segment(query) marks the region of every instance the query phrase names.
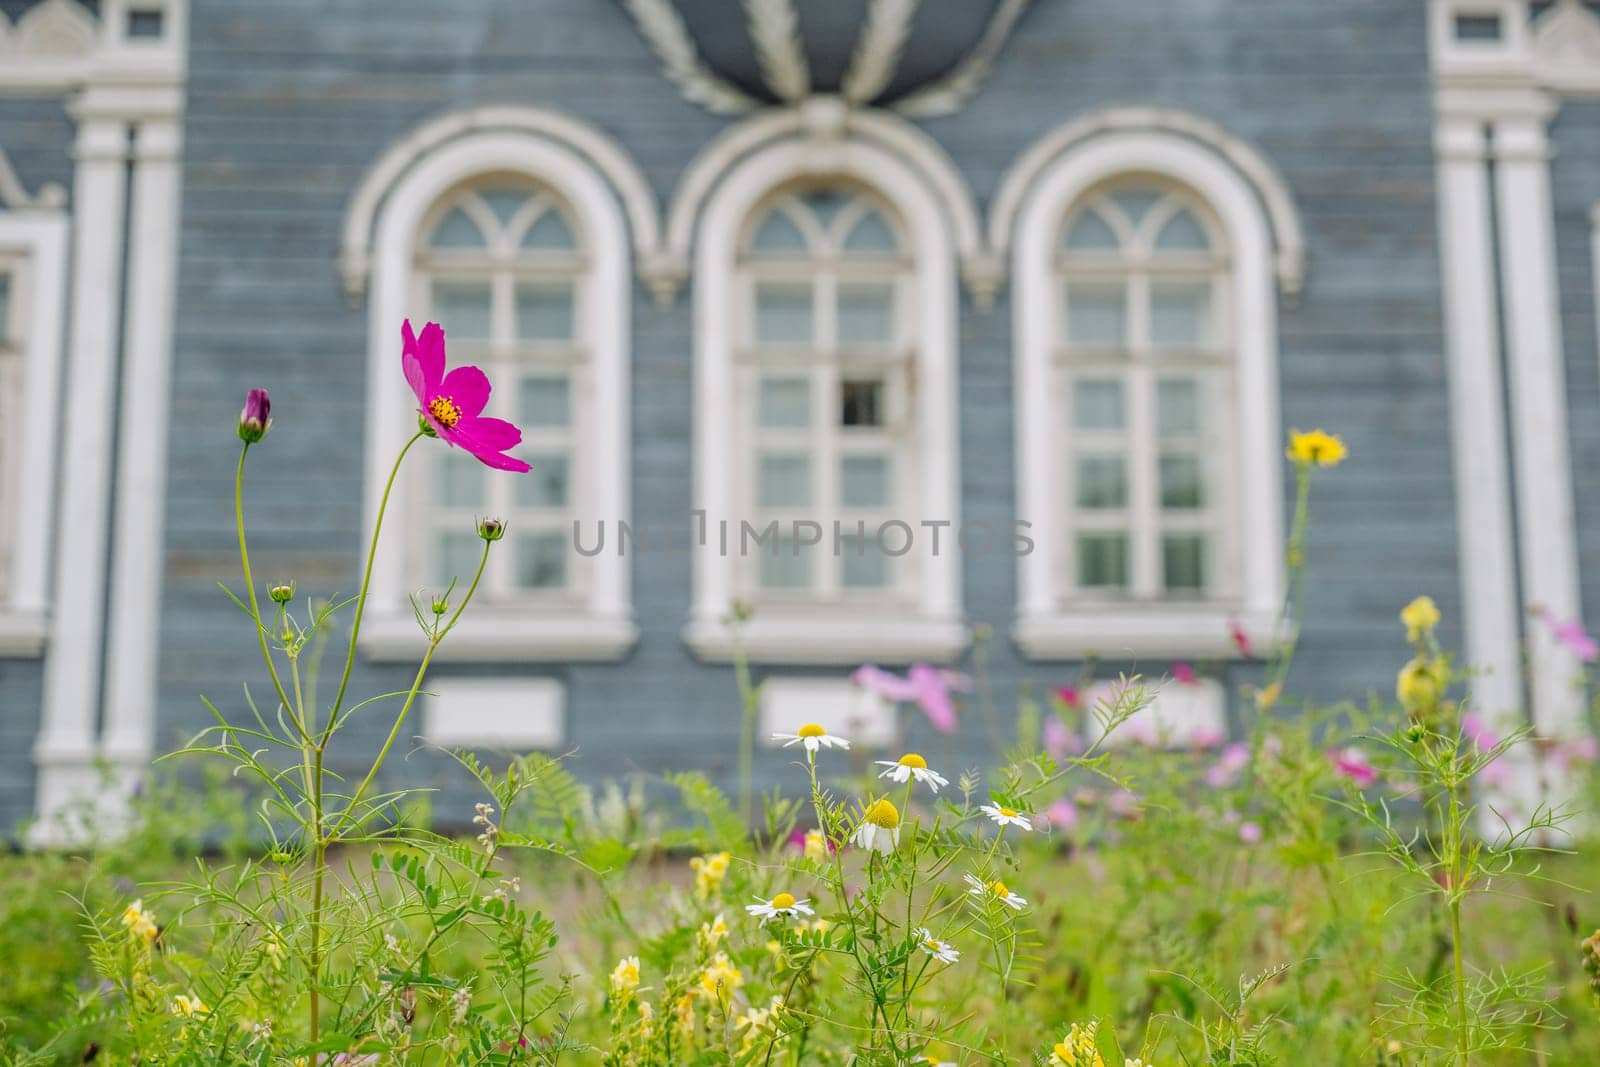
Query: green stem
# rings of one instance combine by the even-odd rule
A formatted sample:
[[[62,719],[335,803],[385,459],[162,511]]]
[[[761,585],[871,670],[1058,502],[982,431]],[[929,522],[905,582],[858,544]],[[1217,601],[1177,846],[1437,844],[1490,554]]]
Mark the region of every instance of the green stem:
[[[267,643],[266,629],[261,619],[259,605],[250,565],[243,513],[242,492],[244,466],[250,445],[247,441],[241,450],[236,470],[234,496],[236,528],[241,565],[252,619],[255,627],[261,654],[281,705],[287,711],[293,714],[293,708],[286,694]],[[301,736],[302,741],[310,741],[301,721],[296,719],[295,725]]]
[[[389,499],[402,462],[412,446],[426,434],[419,429],[400,451],[388,475],[380,501],[370,541],[361,584],[356,603],[346,660],[328,721],[322,735],[321,741],[324,745],[338,720],[346,690],[351,676],[376,553]]]
[[[755,728],[759,710],[759,694],[752,684],[748,660],[743,644],[740,620],[736,615],[730,622],[734,670],[741,700],[742,717],[739,756],[739,796],[741,820],[747,832],[750,828],[753,811],[753,768]]]

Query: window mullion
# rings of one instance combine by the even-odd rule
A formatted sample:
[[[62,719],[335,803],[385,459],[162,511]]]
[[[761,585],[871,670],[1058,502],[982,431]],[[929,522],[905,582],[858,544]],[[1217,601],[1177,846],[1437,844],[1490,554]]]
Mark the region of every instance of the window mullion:
[[[1157,478],[1159,447],[1156,437],[1155,412],[1155,371],[1149,361],[1150,343],[1150,279],[1142,272],[1130,276],[1130,332],[1131,358],[1128,394],[1128,462],[1130,482],[1131,593],[1138,599],[1152,599],[1161,596],[1159,538],[1159,506]]]
[[[837,595],[841,582],[842,559],[832,554],[831,523],[839,514],[839,410],[841,388],[838,361],[834,358],[817,362],[812,374],[816,396],[814,404],[815,426],[813,442],[814,467],[813,480],[815,491],[811,518],[824,526],[823,542],[812,551],[817,552],[813,580],[819,597],[830,599]]]

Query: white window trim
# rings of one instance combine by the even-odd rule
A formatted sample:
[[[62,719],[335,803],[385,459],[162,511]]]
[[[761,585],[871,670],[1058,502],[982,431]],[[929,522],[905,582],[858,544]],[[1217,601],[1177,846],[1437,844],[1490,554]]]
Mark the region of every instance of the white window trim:
[[[695,285],[694,501],[711,531],[726,520],[737,538],[735,429],[723,413],[733,410],[736,376],[739,238],[752,213],[776,188],[805,177],[855,181],[891,203],[909,233],[915,259],[913,313],[920,327],[916,445],[921,462],[916,493],[922,520],[945,520],[959,528],[959,424],[957,414],[957,288],[955,246],[938,190],[907,160],[863,139],[796,136],[766,145],[731,168],[707,200],[697,233]],[[948,659],[964,647],[969,637],[963,619],[959,555],[943,547],[939,556],[924,555],[913,605],[903,617],[863,619],[858,612],[761,610],[740,632],[745,651],[757,662],[843,664],[873,660]],[[733,657],[732,632],[724,621],[733,600],[735,559],[719,555],[715,533],[693,549],[693,605],[683,638],[700,657],[719,662]]]
[[[1284,594],[1282,483],[1273,230],[1261,206],[1266,199],[1222,154],[1185,136],[1161,130],[1122,129],[1095,134],[1066,149],[1038,169],[1016,209],[1013,247],[1016,426],[1019,520],[1034,522],[1034,551],[1018,559],[1019,604],[1014,636],[1027,657],[1046,659],[1119,654],[1226,657],[1238,654],[1228,629],[1234,618],[1258,649],[1273,643]],[[1056,285],[1055,257],[1063,218],[1092,187],[1121,175],[1158,175],[1193,190],[1213,211],[1226,231],[1232,262],[1232,317],[1236,324],[1237,490],[1242,568],[1240,598],[1231,604],[1084,605],[1081,610],[1060,607],[1058,538],[1050,536],[1063,480],[1056,451],[1053,400]]]
[[[590,299],[580,303],[581,333],[587,338],[594,390],[591,415],[577,433],[574,447],[588,454],[595,476],[587,497],[599,519],[625,523],[629,517],[631,289],[627,224],[605,175],[576,147],[530,129],[473,131],[413,159],[383,196],[374,229],[369,310],[365,531],[372,530],[390,464],[415,427],[405,414],[415,406],[399,368],[399,329],[411,306],[411,280],[422,223],[430,209],[450,189],[477,176],[505,172],[525,175],[553,189],[570,207],[588,248]],[[444,660],[523,662],[615,659],[626,655],[637,639],[630,594],[628,560],[615,552],[593,557],[587,594],[580,612],[525,609],[469,613],[439,650]],[[391,496],[383,539],[374,563],[371,598],[360,638],[364,652],[376,660],[412,659],[427,647],[407,600],[407,479],[399,479]],[[356,202],[370,201],[370,190],[362,189]]]
[[[22,353],[24,385],[23,407],[30,413],[28,434],[23,435],[17,453],[2,457],[11,469],[7,482],[15,487],[15,497],[0,508],[0,521],[10,522],[11,566],[0,607],[0,656],[39,656],[44,649],[48,627],[51,542],[59,429],[58,414],[66,304],[68,219],[62,211],[0,211],[0,253],[27,262],[29,305],[19,310],[26,329],[26,350]]]

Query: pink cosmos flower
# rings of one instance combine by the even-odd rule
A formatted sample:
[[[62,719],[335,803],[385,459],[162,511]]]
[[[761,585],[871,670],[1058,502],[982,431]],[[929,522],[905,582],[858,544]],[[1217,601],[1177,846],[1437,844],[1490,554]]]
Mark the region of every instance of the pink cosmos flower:
[[[1054,759],[1059,761],[1072,756],[1081,755],[1087,748],[1083,738],[1069,729],[1059,716],[1050,715],[1045,718],[1042,729],[1044,749]]]
[[[1064,685],[1054,690],[1054,697],[1070,708],[1082,710],[1084,703],[1084,694],[1076,686]]]
[[[1193,666],[1187,662],[1180,661],[1172,664],[1171,669],[1171,675],[1173,679],[1181,684],[1192,686],[1199,684],[1199,678]]]
[[[1195,729],[1189,739],[1189,746],[1196,750],[1210,750],[1220,746],[1227,740],[1224,732],[1213,727],[1202,726]]]
[[[1070,799],[1062,798],[1051,804],[1046,813],[1047,820],[1052,828],[1065,832],[1070,832],[1077,824],[1077,809]]]
[[[1474,712],[1469,712],[1462,717],[1461,730],[1464,737],[1469,740],[1481,751],[1490,750],[1500,743],[1500,739],[1481,716]]]
[[[1241,656],[1247,659],[1254,658],[1254,654],[1252,644],[1248,635],[1237,617],[1229,617],[1228,624],[1230,637]]]
[[[1541,607],[1536,610],[1539,617],[1549,629],[1556,642],[1566,648],[1575,656],[1583,662],[1593,662],[1600,657],[1600,644],[1586,632],[1581,621],[1577,619],[1562,621],[1555,618],[1547,608]]]
[[[1375,783],[1379,777],[1378,771],[1367,759],[1359,748],[1349,747],[1341,751],[1329,751],[1329,756],[1338,772],[1351,780],[1359,788],[1365,788]]]
[[[1244,768],[1250,763],[1250,747],[1243,743],[1235,743],[1225,747],[1219,755],[1217,761],[1206,771],[1205,780],[1207,785],[1213,788],[1225,788],[1236,784]]]
[[[1252,845],[1260,843],[1263,838],[1263,830],[1257,822],[1251,821],[1244,821],[1239,827],[1239,838],[1243,843]]]
[[[853,683],[886,699],[896,702],[914,701],[920,706],[936,730],[947,735],[957,730],[957,715],[951,691],[969,692],[972,685],[970,677],[958,672],[936,668],[924,663],[912,664],[905,678],[870,664],[858,668],[851,676]]]
[[[486,375],[476,366],[460,366],[446,374],[445,333],[437,323],[427,323],[418,339],[408,319],[403,325],[402,367],[407,381],[417,398],[420,414],[434,434],[450,445],[462,448],[490,468],[516,472],[529,472],[529,463],[504,453],[521,443],[522,432],[511,423],[482,415],[492,389]]]

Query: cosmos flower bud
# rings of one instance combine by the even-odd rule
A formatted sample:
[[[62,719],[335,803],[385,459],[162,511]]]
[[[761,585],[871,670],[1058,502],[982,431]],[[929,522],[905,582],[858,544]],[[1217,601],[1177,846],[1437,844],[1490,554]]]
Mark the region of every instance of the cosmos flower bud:
[[[238,437],[246,443],[256,443],[263,439],[269,430],[272,423],[270,416],[271,404],[269,394],[265,389],[253,388],[248,392],[245,404],[241,412],[238,425]]]
[[[487,542],[493,542],[501,540],[504,536],[506,531],[506,525],[504,521],[493,518],[480,518],[477,523],[477,531],[479,536]]]
[[[273,585],[269,590],[269,596],[272,601],[279,604],[286,604],[292,601],[296,594],[295,583]]]
[[[441,594],[432,598],[431,605],[432,613],[436,616],[442,616],[448,612],[449,608],[448,598],[445,594]]]

